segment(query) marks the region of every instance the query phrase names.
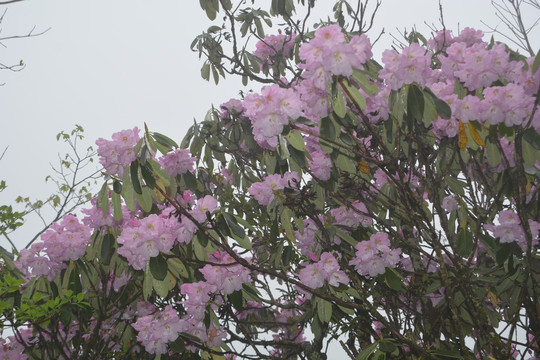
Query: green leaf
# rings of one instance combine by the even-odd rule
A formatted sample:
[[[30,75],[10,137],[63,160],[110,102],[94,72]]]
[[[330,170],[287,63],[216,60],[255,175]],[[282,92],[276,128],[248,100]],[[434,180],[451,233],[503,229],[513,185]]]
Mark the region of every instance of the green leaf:
[[[470,254],[473,248],[474,244],[473,240],[472,233],[466,229],[461,229],[458,231],[457,250],[457,254],[463,257],[468,257]]]
[[[113,215],[115,222],[120,222],[122,219],[122,211],[121,198],[119,194],[119,193],[113,191],[112,194]]]
[[[345,172],[351,173],[352,174],[356,174],[356,165],[354,161],[347,156],[343,155],[344,154],[339,154],[336,160],[336,164],[339,169]]]
[[[130,166],[131,182],[133,186],[134,191],[138,194],[142,194],[142,189],[140,183],[138,174],[139,164],[138,160],[136,160],[132,162]]]
[[[445,119],[449,119],[451,116],[451,109],[447,103],[436,97],[434,99],[435,106],[440,117],[444,118]]]
[[[378,344],[378,342],[371,344],[364,349],[357,355],[356,360],[368,360],[371,355],[376,351]]]
[[[402,291],[404,290],[403,283],[401,278],[397,273],[396,271],[391,268],[387,267],[385,270],[384,279],[386,284],[392,289],[398,291]]]
[[[129,173],[127,171],[124,175],[122,190],[122,196],[124,199],[125,204],[127,208],[131,211],[135,211],[136,210],[135,206],[135,202],[134,195],[135,194],[134,189],[131,182]]]
[[[232,232],[234,234],[238,237],[240,238],[244,238],[245,236],[245,232],[243,228],[239,226],[237,221],[234,215],[231,214],[226,212],[223,212],[223,216],[228,226]]]
[[[449,175],[445,177],[446,182],[450,188],[453,192],[462,196],[466,195],[465,194],[464,189],[466,185],[467,184],[463,182],[457,179],[456,179],[450,175]]]
[[[363,71],[357,69],[353,69],[353,73],[352,78],[366,93],[369,96],[375,96],[378,92],[379,91],[377,85],[371,82],[368,75]]]
[[[434,103],[433,102],[431,97],[426,94],[424,94],[424,111],[422,119],[425,127],[428,128],[433,122],[437,121],[438,115],[437,110]]]
[[[411,84],[408,89],[407,100],[407,114],[414,117],[418,121],[422,119],[424,112],[424,95],[421,89],[415,84]]]
[[[534,149],[539,150],[540,150],[540,134],[538,134],[535,130],[531,128],[532,129],[528,129],[524,132],[523,139],[527,141]]]
[[[347,91],[347,95],[348,97],[355,106],[362,110],[365,110],[367,105],[366,102],[365,98],[362,94],[356,87],[352,86],[346,81],[343,82]]]
[[[107,182],[105,182],[102,187],[98,194],[97,201],[99,207],[105,215],[108,212],[109,208],[109,190]]]
[[[330,118],[331,117],[325,117],[321,119],[320,128],[320,135],[333,141],[336,137],[336,131],[333,123]]]
[[[145,164],[141,166],[141,170],[142,176],[145,182],[149,187],[153,189],[156,185],[156,181],[153,175],[153,171],[151,166],[148,161]]]
[[[317,298],[317,313],[318,317],[322,324],[323,323],[327,323],[331,320],[332,312],[332,304],[329,302],[321,298]]]
[[[335,113],[340,117],[338,118],[344,118],[347,110],[345,103],[344,95],[342,90],[340,86],[338,86],[337,89],[336,97],[333,102],[333,109]]]
[[[176,283],[176,282],[169,272],[163,280],[158,280],[154,278],[153,283],[153,288],[160,297],[165,298],[168,296],[169,291],[173,289]]]
[[[197,191],[197,180],[194,174],[188,171],[188,172],[185,173],[181,175],[187,188],[190,190],[195,191],[193,192]]]
[[[229,299],[230,299],[233,306],[237,311],[241,311],[244,307],[243,306],[243,300],[242,291],[240,290],[234,292],[229,295]]]
[[[101,259],[104,265],[109,265],[111,257],[114,252],[115,241],[115,237],[111,234],[105,234],[103,237],[101,247]]]
[[[168,265],[166,259],[160,254],[156,257],[152,257],[150,260],[150,270],[153,277],[158,280],[164,280],[168,272]]]
[[[145,212],[150,212],[153,203],[152,198],[152,190],[149,190],[151,189],[144,187],[146,188],[142,189],[142,194],[135,193],[135,198],[136,196],[137,201],[141,207]]]
[[[168,137],[162,134],[154,132],[153,134],[152,132],[152,137],[160,144],[169,148],[177,148],[179,147],[177,143],[175,141]]]
[[[540,66],[540,50],[539,50],[536,55],[532,67],[532,74],[534,75],[537,71]]]
[[[488,139],[486,142],[486,146],[485,148],[487,155],[488,164],[492,167],[497,167],[500,163],[502,159],[498,149],[495,143]]]
[[[151,274],[150,267],[149,263],[147,263],[145,270],[143,281],[143,297],[145,301],[149,301],[148,300],[152,293],[153,285],[153,278]]]
[[[290,145],[291,145],[296,149],[303,152],[305,149],[305,145],[304,140],[302,136],[299,132],[294,131],[290,131],[286,136],[287,139]]]
[[[172,274],[178,278],[183,277],[181,278],[187,279],[189,278],[189,274],[185,266],[182,262],[182,261],[176,258],[171,258],[167,259],[168,269]]]
[[[291,146],[288,147],[288,148],[290,155],[290,157],[299,167],[301,169],[305,168],[306,164],[306,157],[304,152],[298,150]]]

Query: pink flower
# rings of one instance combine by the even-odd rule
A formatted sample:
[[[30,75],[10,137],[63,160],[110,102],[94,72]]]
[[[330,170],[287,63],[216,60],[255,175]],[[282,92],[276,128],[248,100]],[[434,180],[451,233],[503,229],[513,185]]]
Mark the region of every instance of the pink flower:
[[[97,151],[100,156],[100,162],[110,175],[117,175],[122,179],[125,167],[136,159],[136,154],[134,153],[134,149],[139,139],[139,129],[136,127],[131,130],[123,130],[112,135],[112,141],[99,138],[96,142],[98,149]]]
[[[189,149],[176,149],[168,153],[161,157],[158,162],[171,176],[175,176],[179,174],[183,174],[187,172],[192,172],[194,164],[198,158],[190,156]]]

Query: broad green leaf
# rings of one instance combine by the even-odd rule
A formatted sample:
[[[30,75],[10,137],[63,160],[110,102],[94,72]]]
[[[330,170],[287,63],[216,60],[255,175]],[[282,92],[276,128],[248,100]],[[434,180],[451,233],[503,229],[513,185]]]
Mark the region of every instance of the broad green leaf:
[[[239,237],[243,237],[245,236],[245,232],[243,228],[239,226],[235,216],[229,213],[225,212],[223,212],[223,216],[232,233]]]
[[[292,219],[291,221],[292,214],[290,209],[285,207],[281,212],[280,217],[281,222],[281,226],[285,231],[285,233],[287,237],[291,242],[295,242],[295,236],[294,231],[292,225]]]
[[[290,158],[298,165],[299,169],[304,169],[307,164],[306,161],[306,156],[304,152],[300,151],[295,148],[289,145],[288,149],[290,154]]]
[[[114,248],[116,241],[114,235],[110,234],[105,234],[103,237],[101,247],[101,260],[105,265],[109,265],[111,257],[114,252]]]
[[[135,193],[135,198],[136,196],[137,201],[141,207],[145,212],[149,212],[151,210],[153,202],[152,199],[152,190],[150,190],[150,189],[146,187],[142,189],[142,194]]]
[[[486,149],[488,164],[492,167],[497,167],[500,163],[502,159],[496,144],[489,140],[487,140],[486,143]]]
[[[352,86],[346,81],[344,81],[345,88],[348,96],[351,101],[351,102],[355,104],[355,107],[357,107],[362,110],[365,110],[367,105],[366,102],[365,98],[361,93],[356,87]]]
[[[176,148],[180,147],[178,145],[175,141],[163,134],[154,132],[153,134],[152,132],[152,137],[159,143],[169,148]]]
[[[378,346],[378,342],[371,344],[364,349],[356,356],[356,360],[368,360],[371,355],[375,352]]]
[[[331,117],[325,117],[321,119],[320,131],[320,135],[333,141],[336,137],[336,131],[333,123],[330,118]]]
[[[169,291],[173,289],[174,288],[176,284],[176,280],[172,277],[170,273],[167,272],[166,276],[163,280],[153,279],[153,287],[156,292],[156,294],[163,298],[167,297],[169,293]]]
[[[322,323],[326,323],[330,322],[332,314],[332,303],[329,302],[321,298],[317,298],[317,313],[318,317],[321,322]]]
[[[451,109],[448,104],[440,99],[435,97],[434,100],[435,106],[440,117],[444,118],[445,119],[450,119],[452,112],[451,114]]]
[[[466,229],[461,228],[458,232],[457,247],[457,254],[463,257],[468,257],[470,254],[474,246],[473,237],[472,238],[472,233]]]
[[[376,84],[372,83],[369,78],[369,75],[367,74],[363,71],[357,69],[353,69],[353,72],[352,79],[357,82],[358,85],[365,91],[368,96],[375,96],[378,92],[379,90]]]
[[[97,201],[98,206],[99,206],[104,214],[108,213],[109,207],[109,190],[107,182],[105,182],[102,187],[98,194]]]
[[[183,179],[185,184],[188,189],[194,192],[196,192],[198,187],[198,183],[196,178],[194,174],[188,171],[188,172],[185,173],[181,175],[182,179]]]
[[[121,199],[120,195],[116,192],[112,191],[112,196],[113,214],[114,220],[119,223],[122,219],[122,210]]]
[[[302,136],[299,132],[294,131],[290,131],[286,136],[286,137],[290,144],[291,145],[296,149],[303,152],[305,149],[305,145],[304,140]]]
[[[356,172],[356,165],[354,161],[348,157],[342,154],[339,154],[336,160],[336,164],[338,168],[345,172],[352,173],[350,174],[355,174]]]
[[[289,158],[290,156],[290,154],[288,148],[287,143],[281,134],[278,136],[279,144],[279,145],[277,149],[281,159],[285,160]]]
[[[150,267],[149,263],[147,263],[145,270],[143,281],[143,297],[145,301],[149,301],[148,300],[152,293],[153,285],[153,278],[151,274]]]
[[[391,268],[387,267],[385,270],[384,279],[385,283],[392,289],[398,291],[403,291],[404,289],[403,282],[401,278],[397,273],[396,271]]]
[[[522,141],[522,151],[524,164],[527,165],[534,166],[536,162],[536,161],[540,160],[540,151],[535,149],[530,143],[526,141]]]
[[[187,279],[189,278],[189,274],[185,266],[182,262],[182,261],[176,258],[169,258],[168,260],[167,258],[168,269],[172,274],[178,278],[182,278]]]
[[[536,55],[532,67],[532,74],[534,75],[537,71],[540,66],[540,50],[539,50]]]
[[[456,179],[450,175],[446,176],[448,177],[445,177],[446,182],[452,191],[457,194],[464,196],[465,195],[464,188],[466,187],[466,183],[463,182],[457,179]]]
[[[132,162],[130,166],[131,182],[133,186],[134,191],[138,194],[142,194],[142,189],[140,183],[138,173],[139,175],[139,164],[138,160],[136,160]]]
[[[145,164],[141,166],[141,170],[142,176],[146,184],[152,189],[156,186],[156,181],[153,175],[153,171],[151,166],[149,162],[146,162]]]
[[[422,119],[423,119],[424,126],[427,128],[434,122],[438,120],[438,115],[437,110],[434,103],[432,99],[429,95],[425,94],[424,95],[424,111]]]
[[[345,103],[344,95],[342,90],[340,86],[338,86],[337,89],[336,97],[333,102],[333,109],[335,113],[340,117],[338,118],[344,118],[347,110]]]
[[[418,121],[422,119],[424,112],[424,95],[421,89],[415,84],[411,84],[408,89],[407,100],[407,114],[414,118]]]
[[[127,208],[131,211],[135,211],[135,201],[134,197],[135,192],[130,179],[130,175],[127,171],[124,175],[122,190],[122,196],[124,199],[125,204]]]
[[[156,257],[154,257],[150,258],[150,270],[153,277],[158,280],[163,280],[167,274],[168,270],[168,265],[166,260],[161,254]]]

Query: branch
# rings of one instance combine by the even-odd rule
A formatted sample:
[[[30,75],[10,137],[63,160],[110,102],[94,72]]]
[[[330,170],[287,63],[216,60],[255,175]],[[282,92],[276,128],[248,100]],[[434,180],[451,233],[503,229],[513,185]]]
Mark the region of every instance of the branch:
[[[0,2],[0,5],[6,5],[14,3],[24,1],[22,0],[9,0],[11,1],[6,1]]]

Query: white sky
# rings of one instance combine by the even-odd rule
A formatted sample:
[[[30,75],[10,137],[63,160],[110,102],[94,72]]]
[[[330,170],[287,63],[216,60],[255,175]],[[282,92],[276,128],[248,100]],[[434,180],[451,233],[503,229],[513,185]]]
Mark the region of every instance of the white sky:
[[[125,0],[101,0],[87,1],[65,0],[28,0],[3,7],[8,9],[1,27],[0,37],[26,34],[35,25],[37,32],[51,27],[46,34],[34,38],[5,41],[0,50],[0,62],[11,65],[22,59],[27,65],[22,72],[0,71],[0,107],[0,151],[10,146],[0,164],[0,178],[7,181],[9,189],[0,195],[0,204],[11,203],[18,194],[42,199],[53,190],[44,184],[44,177],[50,173],[49,163],[56,163],[57,152],[65,152],[66,148],[54,140],[60,130],[71,130],[76,123],[85,127],[89,146],[99,137],[109,138],[113,132],[147,123],[151,130],[163,132],[179,142],[194,118],[201,120],[211,104],[217,105],[237,95],[242,86],[239,79],[229,79],[218,86],[200,79],[201,60],[188,48],[193,38],[209,26],[209,21],[199,7],[198,1],[163,0],[159,1]],[[375,38],[380,28],[385,27],[387,33],[377,47],[375,53],[380,53],[392,43],[388,33],[397,34],[396,28],[409,28],[415,24],[427,34],[425,22],[438,24],[438,2],[434,0],[384,0],[370,37]],[[469,26],[485,29],[480,20],[497,26],[498,21],[488,0],[444,0],[443,4],[447,29]],[[318,0],[322,7],[330,8],[334,1]],[[316,17],[326,17],[329,13],[321,9]],[[25,243],[25,238],[16,237],[17,243]],[[270,1],[260,1],[264,8]]]
[[[36,32],[51,28],[46,34],[34,38],[6,41],[0,49],[0,62],[9,65],[23,60],[28,66],[21,72],[0,71],[0,107],[0,153],[9,146],[4,158],[0,162],[0,178],[7,181],[9,189],[0,194],[0,204],[11,204],[17,195],[44,198],[54,189],[44,183],[45,176],[51,173],[49,163],[56,163],[57,152],[63,153],[68,149],[55,141],[55,135],[62,130],[71,130],[76,123],[85,127],[88,147],[99,137],[109,138],[113,132],[147,123],[151,130],[165,133],[179,142],[194,119],[201,120],[212,103],[217,106],[238,94],[242,84],[237,79],[221,82],[218,87],[201,79],[198,55],[190,51],[189,46],[193,39],[210,25],[197,0],[163,0],[153,1],[131,0],[27,0],[7,6],[0,6],[0,13],[8,9],[2,24],[0,37],[25,34],[36,25]],[[397,34],[396,28],[402,29],[416,24],[421,32],[428,36],[424,22],[439,24],[438,0],[384,0],[370,37],[375,38],[383,26],[387,33],[375,50],[379,54],[392,43],[388,32]],[[454,30],[468,26],[486,30],[481,20],[491,25],[499,24],[489,0],[443,0],[446,27]],[[13,237],[20,248],[36,231],[33,222]],[[328,0],[317,1],[328,9],[335,2]],[[316,16],[325,18],[330,14],[320,11]],[[10,249],[9,245],[1,238],[0,245]],[[535,49],[539,48],[540,36],[535,41]],[[271,2],[267,1],[258,1],[264,7]],[[530,19],[536,14],[526,14]]]

